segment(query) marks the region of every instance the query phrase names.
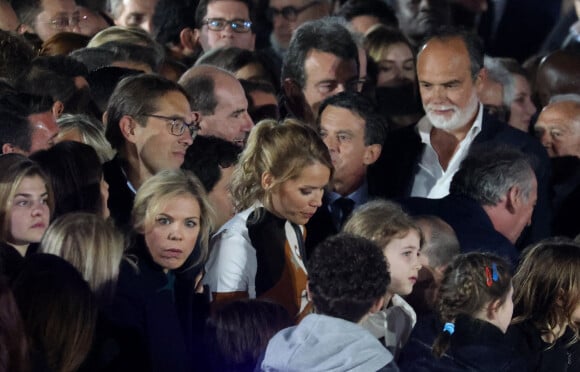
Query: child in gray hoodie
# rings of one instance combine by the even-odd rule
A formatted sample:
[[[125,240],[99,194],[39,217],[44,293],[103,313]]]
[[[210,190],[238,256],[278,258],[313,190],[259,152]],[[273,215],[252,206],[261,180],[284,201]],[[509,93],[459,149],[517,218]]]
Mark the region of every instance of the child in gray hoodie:
[[[339,234],[326,240],[317,246],[307,264],[308,274],[308,292],[317,313],[306,316],[297,326],[284,329],[278,333],[270,340],[263,359],[255,370],[274,371],[398,371],[392,355],[371,333],[359,325],[369,314],[377,311],[383,307],[383,301],[390,278],[387,264],[381,249],[369,240],[346,234]]]

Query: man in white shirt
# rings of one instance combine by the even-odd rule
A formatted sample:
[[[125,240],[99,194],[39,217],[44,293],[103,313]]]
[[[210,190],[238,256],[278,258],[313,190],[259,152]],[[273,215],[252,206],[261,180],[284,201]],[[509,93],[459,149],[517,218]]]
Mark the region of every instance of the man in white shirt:
[[[422,102],[426,114],[416,126],[407,127],[396,132],[387,140],[380,159],[369,173],[369,191],[385,197],[398,197],[413,196],[433,198],[441,198],[448,194],[451,181],[459,166],[473,145],[481,143],[492,146],[499,144],[509,145],[535,157],[534,169],[539,183],[538,202],[535,214],[533,232],[529,242],[549,236],[548,180],[549,174],[549,161],[545,150],[537,140],[498,121],[485,112],[477,96],[486,78],[486,72],[483,66],[483,45],[474,33],[448,28],[434,35],[420,47],[417,59],[417,72]]]

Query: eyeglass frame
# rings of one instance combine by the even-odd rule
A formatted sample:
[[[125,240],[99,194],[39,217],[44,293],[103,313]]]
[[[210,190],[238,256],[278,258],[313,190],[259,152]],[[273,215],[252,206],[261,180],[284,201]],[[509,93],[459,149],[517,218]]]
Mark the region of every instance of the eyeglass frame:
[[[252,21],[239,18],[229,20],[224,18],[207,18],[202,21],[202,26],[207,24],[208,29],[212,31],[216,31],[217,32],[225,30],[228,24],[232,30],[236,33],[246,33],[251,31],[253,23]],[[224,23],[223,27],[217,28],[210,26],[211,21],[223,21]],[[238,26],[237,24],[243,24],[242,26]]]
[[[275,16],[281,15],[285,20],[292,22],[296,20],[299,14],[312,7],[320,4],[322,2],[319,0],[314,0],[303,6],[297,8],[293,6],[285,6],[280,9],[269,7],[266,10],[266,16],[269,21],[272,22]]]
[[[48,24],[55,30],[64,30],[68,28],[72,28],[80,25],[81,22],[88,20],[88,16],[86,15],[81,16],[79,12],[77,11],[72,14],[72,15],[67,17],[63,15],[61,16],[57,16],[44,23]],[[64,22],[65,18],[67,23],[63,22],[62,26],[58,26],[58,21],[63,20]]]
[[[183,118],[175,117],[170,117],[161,115],[151,114],[143,114],[140,116],[146,117],[150,117],[169,121],[169,132],[173,135],[179,137],[185,133],[185,128],[188,128],[193,139],[196,137],[198,132],[201,128],[199,123],[195,121],[191,123],[187,123]],[[179,129],[176,133],[174,130],[177,126]]]

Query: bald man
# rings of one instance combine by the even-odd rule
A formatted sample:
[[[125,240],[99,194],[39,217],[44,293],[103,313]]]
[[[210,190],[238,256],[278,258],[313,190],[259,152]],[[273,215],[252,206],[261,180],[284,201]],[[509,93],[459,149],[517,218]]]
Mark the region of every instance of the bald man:
[[[577,93],[580,85],[580,54],[569,51],[559,50],[544,58],[540,64],[537,71],[535,87],[542,107],[547,105],[552,97],[556,95]]]
[[[580,158],[580,95],[574,95],[575,99],[571,98],[548,104],[542,111],[535,125],[535,133],[546,149],[550,157],[574,156]]]
[[[194,116],[194,120],[200,124],[199,135],[218,137],[242,147],[245,146],[247,135],[253,126],[253,122],[248,113],[248,102],[241,84],[234,75],[217,67],[206,65],[199,65],[191,68],[183,74],[178,83],[187,91],[191,98],[191,104]]]

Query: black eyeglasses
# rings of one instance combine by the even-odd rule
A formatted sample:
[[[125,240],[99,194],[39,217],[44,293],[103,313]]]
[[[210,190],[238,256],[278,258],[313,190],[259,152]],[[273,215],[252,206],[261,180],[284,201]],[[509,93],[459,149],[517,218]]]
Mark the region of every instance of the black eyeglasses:
[[[175,136],[180,136],[184,133],[186,128],[189,129],[191,136],[195,137],[200,129],[199,123],[195,122],[190,123],[186,123],[184,119],[180,118],[163,116],[159,115],[150,114],[141,116],[147,117],[151,117],[169,121],[170,127],[170,133]]]
[[[202,23],[202,25],[207,25],[209,30],[216,31],[221,31],[225,29],[228,24],[234,32],[239,33],[246,33],[251,30],[252,22],[247,20],[242,19],[238,19],[228,20],[221,18],[206,18]]]
[[[291,6],[287,6],[280,9],[270,7],[266,11],[266,15],[269,21],[272,22],[274,18],[279,15],[283,15],[281,16],[288,21],[295,21],[298,15],[309,8],[314,6],[320,4],[320,1],[313,1],[303,6],[298,8]]]

